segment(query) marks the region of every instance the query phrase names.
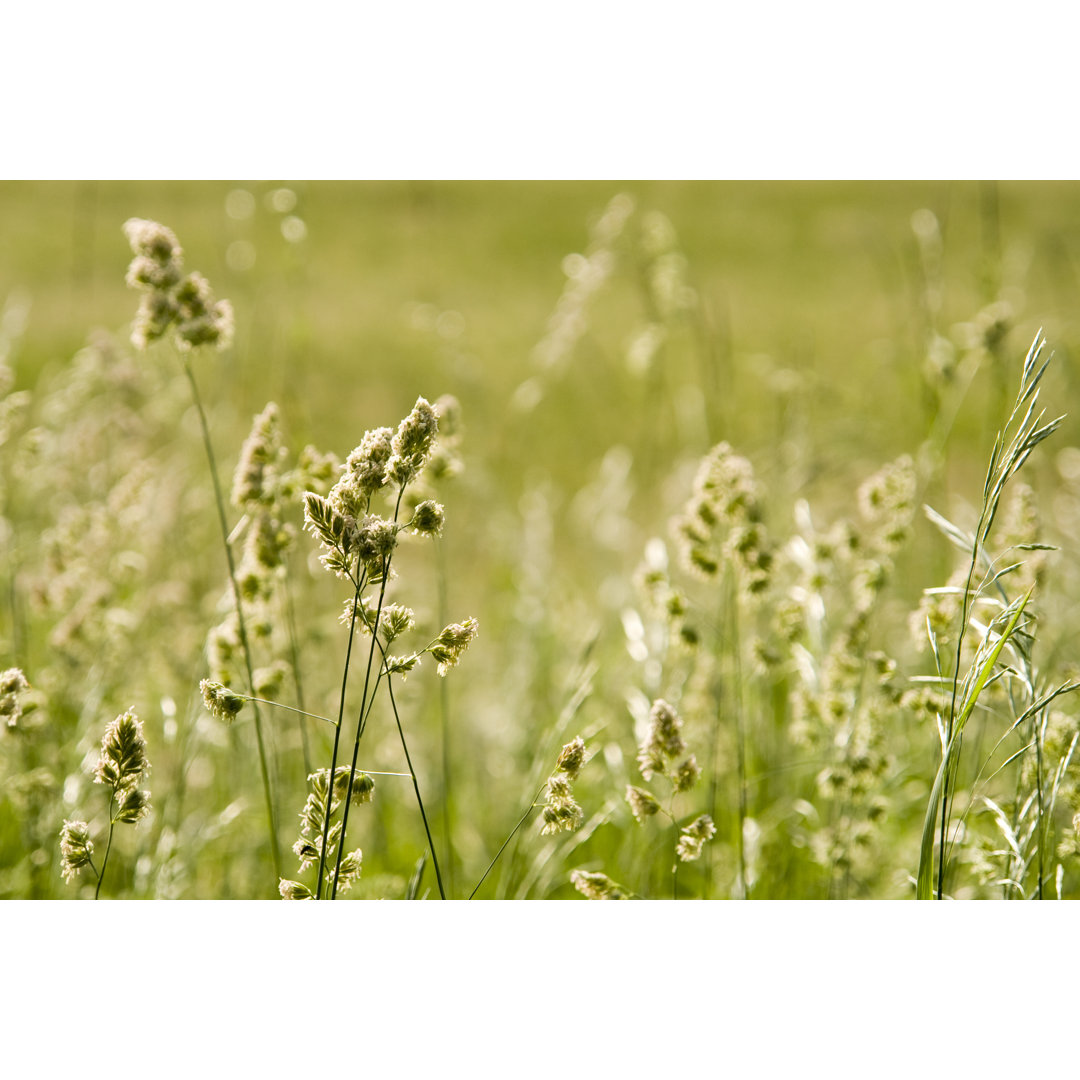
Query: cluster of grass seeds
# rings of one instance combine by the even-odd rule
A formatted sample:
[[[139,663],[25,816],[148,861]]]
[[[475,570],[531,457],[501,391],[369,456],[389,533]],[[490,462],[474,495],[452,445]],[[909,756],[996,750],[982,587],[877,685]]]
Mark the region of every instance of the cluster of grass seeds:
[[[923,335],[923,442],[857,483],[844,515],[811,506],[810,463],[798,468],[716,438],[735,397],[718,377],[726,349],[669,219],[618,195],[594,221],[584,252],[565,259],[566,285],[502,422],[529,447],[563,393],[624,414],[623,442],[582,448],[524,476],[519,500],[491,496],[489,514],[460,532],[474,550],[482,529],[500,599],[469,678],[450,695],[448,676],[477,636],[478,620],[454,614],[444,504],[462,470],[460,404],[421,398],[396,427],[370,428],[343,462],[311,446],[291,451],[282,410],[271,401],[254,418],[225,492],[211,434],[229,407],[203,392],[206,361],[232,341],[232,310],[185,261],[174,233],[153,221],[128,221],[129,285],[141,294],[131,336],[141,364],[104,335],[31,391],[15,391],[10,339],[0,335],[0,525],[5,540],[3,640],[10,652],[0,684],[0,895],[54,896],[60,876],[87,895],[268,895],[270,875],[284,899],[362,896],[635,897],[1064,896],[1080,889],[1080,724],[1070,704],[1079,679],[1067,663],[1067,590],[1046,590],[1052,564],[1035,491],[1015,476],[1058,426],[1036,408],[1046,364],[1041,337],[1028,353],[1012,411],[1003,397],[1013,316],[1001,275],[988,275],[979,314],[951,330],[945,319],[941,232],[929,211],[914,216]],[[983,372],[1009,419],[994,445],[975,524],[968,529],[929,509],[928,518],[962,555],[955,569],[918,549],[919,502],[942,497],[957,418]],[[629,336],[607,332],[616,299],[628,292],[640,307]],[[482,463],[463,480],[468,495],[489,494],[493,474]],[[149,742],[155,759],[155,809],[142,786]],[[282,855],[287,836],[298,865],[290,877]],[[559,488],[557,469],[573,470],[572,487]],[[197,425],[202,444],[176,435]],[[282,823],[301,806],[294,835]],[[563,587],[592,577],[594,591]]]

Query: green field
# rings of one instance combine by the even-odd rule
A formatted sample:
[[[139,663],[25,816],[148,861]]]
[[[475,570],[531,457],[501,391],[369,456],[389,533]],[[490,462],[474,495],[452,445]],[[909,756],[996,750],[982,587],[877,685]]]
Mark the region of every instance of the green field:
[[[318,856],[301,872],[293,851],[313,772],[350,763],[358,715],[373,701],[357,762],[375,778],[375,798],[353,804],[344,847],[364,854],[348,898],[464,897],[490,898],[579,898],[587,890],[648,898],[898,898],[931,895],[1018,898],[1080,895],[1080,706],[1074,697],[1080,469],[1077,387],[1080,185],[1063,183],[0,183],[0,667],[26,674],[0,725],[0,897],[94,897],[107,845],[103,897],[275,898],[279,876],[316,888]],[[348,630],[338,619],[355,590],[318,563],[325,549],[304,525],[304,447],[344,462],[370,428],[397,427],[419,399],[460,403],[460,429],[441,419],[442,449],[460,462],[458,474],[410,479],[399,524],[422,497],[446,507],[438,539],[401,532],[384,601],[411,607],[417,623],[387,653],[420,651],[448,625],[475,618],[480,631],[444,679],[429,654],[412,673],[381,679],[370,636],[356,632],[344,703],[341,697]],[[132,251],[121,227],[132,217],[165,223],[236,319],[232,346],[178,351],[170,332],[141,352],[129,341],[140,293],[124,285]],[[199,684],[210,677],[250,697],[215,497],[188,369],[203,403],[238,565],[263,514],[282,543],[280,564],[240,594],[261,696],[330,721],[248,701],[230,724],[208,713]],[[151,812],[111,830],[110,783],[93,783],[106,725],[130,708],[142,721]],[[228,502],[252,417],[276,402],[282,446],[270,472],[293,478],[256,507]],[[1032,418],[1014,409],[1026,355],[1041,330],[1050,358]],[[86,821],[95,863],[63,877],[60,832],[65,821]],[[1002,429],[1000,513],[983,485]],[[578,735],[587,746],[579,777],[555,762]],[[391,482],[365,509],[388,519],[395,509]],[[231,656],[206,648],[215,628],[229,624]],[[683,726],[664,729],[657,699],[671,704]],[[1008,438],[1031,434],[1031,456],[1017,446],[1011,473]],[[378,574],[369,562],[371,610],[381,612]]]

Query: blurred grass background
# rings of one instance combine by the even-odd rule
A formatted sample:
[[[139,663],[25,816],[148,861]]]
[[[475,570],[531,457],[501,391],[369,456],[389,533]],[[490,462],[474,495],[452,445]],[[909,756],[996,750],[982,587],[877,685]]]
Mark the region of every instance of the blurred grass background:
[[[1006,351],[1010,394],[1020,359],[1040,325],[1058,356],[1047,386],[1052,411],[1067,411],[1075,396],[1080,240],[1080,185],[1069,183],[505,183],[85,182],[0,184],[0,298],[22,295],[32,306],[13,361],[18,389],[60,379],[93,327],[118,332],[131,320],[137,299],[123,284],[130,253],[120,227],[130,216],[162,220],[179,235],[189,269],[199,269],[237,310],[236,348],[198,359],[223,474],[228,479],[251,418],[271,398],[280,404],[289,441],[347,455],[367,427],[396,423],[418,397],[453,393],[463,405],[466,473],[446,495],[451,614],[479,616],[482,635],[452,688],[474,711],[455,753],[462,775],[460,876],[475,878],[528,793],[522,774],[557,750],[551,732],[585,655],[603,660],[589,725],[614,732],[624,721],[619,613],[632,599],[630,580],[644,546],[685,499],[693,463],[721,438],[752,460],[777,504],[778,532],[789,525],[791,500],[806,496],[825,517],[849,504],[852,485],[891,457],[916,450],[927,434],[922,369],[931,322],[945,335],[1002,297],[1015,313]],[[626,362],[628,342],[651,315],[632,259],[621,266],[590,309],[588,326],[567,365],[543,371],[532,355],[563,287],[566,255],[585,250],[590,224],[617,193],[626,191],[642,213],[659,211],[672,223],[702,315],[670,338],[660,360],[641,373]],[[1001,418],[994,379],[975,383],[952,430],[945,490],[976,498],[987,452]],[[921,547],[905,564],[899,593],[908,603],[948,573],[943,547],[920,521]],[[940,312],[927,312],[925,271],[911,225],[914,213],[932,210],[942,235]],[[206,555],[186,555],[206,579],[196,591],[204,622],[223,573],[206,503]],[[387,851],[406,835],[408,853],[388,860],[397,889],[418,853],[411,816],[401,825],[380,817]],[[244,870],[225,887],[204,863],[190,895],[244,895],[258,873]],[[285,836],[302,800],[302,776],[281,807]],[[333,683],[337,642],[317,671]],[[528,875],[509,860],[508,894]],[[419,751],[430,777],[437,771],[437,753]],[[1059,445],[1078,441],[1074,416]],[[541,892],[573,895],[553,878]],[[190,686],[202,676],[194,651]],[[482,743],[470,758],[469,731]],[[29,655],[45,662],[41,643]]]
[[[195,264],[238,309],[237,350],[228,359],[231,391],[245,411],[255,411],[266,398],[291,396],[290,421],[299,439],[314,428],[343,443],[387,408],[401,412],[417,384],[453,383],[480,440],[497,430],[507,396],[532,373],[529,358],[561,288],[563,256],[584,247],[587,224],[619,190],[632,193],[643,210],[659,210],[670,218],[708,312],[725,435],[741,445],[761,438],[763,418],[753,404],[772,370],[791,367],[808,379],[809,422],[835,450],[887,454],[907,446],[908,421],[918,412],[918,370],[925,344],[918,299],[921,283],[910,217],[922,207],[934,211],[944,235],[945,325],[970,318],[1002,284],[1012,289],[1023,337],[1042,323],[1060,353],[1074,325],[1080,239],[1080,188],[1077,184],[981,183],[339,183],[81,183],[0,183],[0,295],[23,289],[33,297],[32,329],[22,347],[19,378],[28,381],[48,362],[62,362],[84,343],[88,327],[120,327],[131,317],[131,298],[121,280],[129,255],[119,227],[131,215],[170,222]],[[610,299],[611,325],[579,362],[594,367],[643,316],[633,290]],[[583,453],[611,444],[602,413],[582,432],[570,407],[545,416],[544,439],[575,439]],[[291,214],[303,222],[304,239],[291,244],[282,237],[283,214],[267,207],[267,197],[283,185],[297,194]],[[866,425],[864,408],[878,400],[903,410],[890,425]],[[230,190],[252,192],[251,215],[237,220],[226,211]],[[232,269],[226,253],[237,240],[251,247],[233,267],[253,259],[250,269]],[[532,459],[537,447],[527,443],[510,465]]]

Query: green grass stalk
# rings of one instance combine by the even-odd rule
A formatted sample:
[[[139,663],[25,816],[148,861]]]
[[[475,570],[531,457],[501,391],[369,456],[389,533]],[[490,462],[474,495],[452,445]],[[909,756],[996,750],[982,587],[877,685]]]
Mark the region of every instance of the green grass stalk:
[[[538,790],[531,803],[505,840],[470,894],[469,899],[473,899],[502,854],[511,841],[535,809],[547,783],[546,779]]]
[[[254,694],[253,664],[240,592],[236,577],[235,562],[231,547],[223,497],[206,416],[190,360],[184,355],[183,366],[190,385],[200,422],[204,445],[209,464],[230,579],[237,615],[238,627],[248,680],[249,691]],[[260,712],[257,704],[253,702],[254,721],[271,845],[271,851],[275,875],[279,880],[283,874],[276,824],[276,817],[269,773]]]
[[[330,769],[326,812],[324,816],[324,823],[316,891],[316,900],[321,899],[322,894],[331,812],[332,795],[342,728],[348,677],[357,615],[364,578],[362,576],[356,584],[348,637],[347,649],[343,672],[339,703],[339,714],[336,722]]]

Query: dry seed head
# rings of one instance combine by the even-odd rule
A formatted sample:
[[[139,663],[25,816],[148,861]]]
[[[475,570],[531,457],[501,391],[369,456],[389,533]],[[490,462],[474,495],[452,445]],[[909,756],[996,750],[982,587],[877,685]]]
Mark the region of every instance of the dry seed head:
[[[292,849],[299,861],[299,868],[302,873],[310,868],[319,858],[319,849],[314,841],[306,836],[301,836],[294,844]]]
[[[874,532],[882,551],[891,555],[902,544],[908,533],[915,508],[917,481],[914,464],[911,458],[906,455],[885,466],[861,485],[857,494],[860,511]]]
[[[135,824],[149,813],[151,795],[150,791],[133,788],[125,792],[122,798],[114,820],[119,823]]]
[[[543,810],[541,826],[541,834],[548,835],[562,831],[574,831],[582,824],[584,817],[582,809],[574,800],[569,779],[564,775],[554,775],[549,778],[547,786],[547,802]]]
[[[177,345],[183,349],[212,344],[224,350],[231,344],[234,330],[234,319],[232,307],[229,301],[225,300],[215,302],[209,283],[203,275],[196,272],[188,275],[176,289],[175,297],[179,310],[177,333]]]
[[[645,818],[657,814],[660,809],[660,803],[649,791],[629,784],[626,789],[626,799],[636,820],[640,823],[644,822]]]
[[[312,892],[307,886],[300,882],[285,879],[281,879],[279,885],[279,891],[283,899],[288,900],[305,900],[314,899]]]
[[[693,861],[700,857],[704,843],[712,839],[716,832],[716,828],[710,816],[704,813],[697,818],[687,826],[683,827],[677,847],[677,853],[680,860],[685,861]]]
[[[342,858],[339,874],[336,879],[338,888],[344,891],[350,889],[355,882],[360,877],[362,865],[362,852],[360,848],[346,854]]]
[[[416,507],[410,525],[413,532],[423,535],[437,536],[441,535],[445,520],[445,511],[443,506],[434,500],[425,500]]]
[[[90,863],[94,847],[90,837],[88,824],[83,821],[65,821],[60,832],[60,845],[62,860],[61,869],[65,881],[69,881],[78,874],[82,867]]]
[[[416,477],[424,466],[431,452],[438,429],[438,418],[432,405],[421,396],[409,414],[401,423],[392,439],[392,455],[387,464],[387,474],[402,487]]]
[[[172,288],[179,282],[182,271],[181,265],[176,260],[170,259],[162,262],[149,256],[137,255],[130,264],[126,277],[126,283],[130,288],[166,291]]]
[[[351,800],[354,805],[371,802],[374,796],[375,785],[371,776],[364,772],[357,772],[354,779]]]
[[[8,727],[14,727],[22,714],[22,697],[31,687],[20,668],[10,668],[0,673],[0,719],[3,719]]]
[[[619,900],[628,898],[625,889],[602,873],[573,870],[570,876],[571,884],[588,900]]]
[[[128,710],[112,721],[107,727],[102,740],[102,750],[95,772],[95,782],[109,785],[117,790],[125,790],[135,785],[143,772],[149,768],[142,725],[133,710]]]
[[[123,229],[135,254],[162,264],[171,260],[182,261],[182,252],[176,236],[171,229],[159,223],[147,219],[131,218],[124,224]]]
[[[279,459],[282,448],[279,426],[279,410],[275,403],[271,402],[254,418],[251,431],[243,445],[234,476],[231,498],[232,505],[238,509],[248,509],[253,503],[257,507],[272,502],[273,493],[268,482],[272,475],[270,469]]]
[[[355,540],[356,547],[360,558],[368,569],[370,575],[381,575],[384,561],[389,558],[396,546],[397,540],[397,529],[393,522],[374,515],[367,515],[358,527]]]
[[[572,790],[569,780],[565,776],[553,775],[548,782],[548,797],[549,801],[564,801],[572,799]]]
[[[179,315],[179,307],[168,293],[156,292],[145,293],[141,300],[133,321],[131,339],[133,345],[140,351],[145,350],[149,344],[165,336]]]
[[[457,665],[462,655],[478,632],[477,619],[469,617],[461,624],[451,624],[444,629],[434,643],[428,650],[438,663],[437,671],[440,676],[445,676],[449,669]]]
[[[559,755],[556,766],[557,770],[566,773],[571,780],[576,780],[585,761],[585,743],[582,737],[578,736],[569,743],[564,745]]]
[[[325,498],[315,492],[309,491],[304,495],[305,518],[305,528],[328,548],[335,549],[343,547],[346,533],[346,517],[335,507],[332,498]]]
[[[684,792],[690,790],[699,782],[702,772],[695,755],[691,756],[681,764],[672,776],[672,783],[676,792]]]
[[[406,656],[391,655],[386,658],[385,665],[385,670],[388,675],[398,675],[403,681],[421,661],[421,654],[414,653]]]
[[[575,831],[582,824],[584,817],[581,807],[571,799],[544,806],[541,828],[541,835],[549,835],[564,831]]]
[[[219,682],[204,679],[200,683],[200,688],[207,711],[212,715],[226,722],[231,722],[243,707],[246,699],[230,690]]]
[[[409,631],[415,624],[415,615],[412,609],[395,603],[383,607],[380,625],[380,631],[387,645],[400,635]]]
[[[360,443],[348,456],[341,482],[352,489],[356,496],[366,501],[386,484],[387,477],[387,464],[391,458],[393,433],[388,426],[366,431]]]
[[[656,699],[651,707],[649,728],[645,737],[639,747],[638,760],[642,774],[647,781],[655,772],[665,772],[665,762],[678,756],[686,750],[686,745],[681,733],[682,721],[675,709],[663,699]]]

